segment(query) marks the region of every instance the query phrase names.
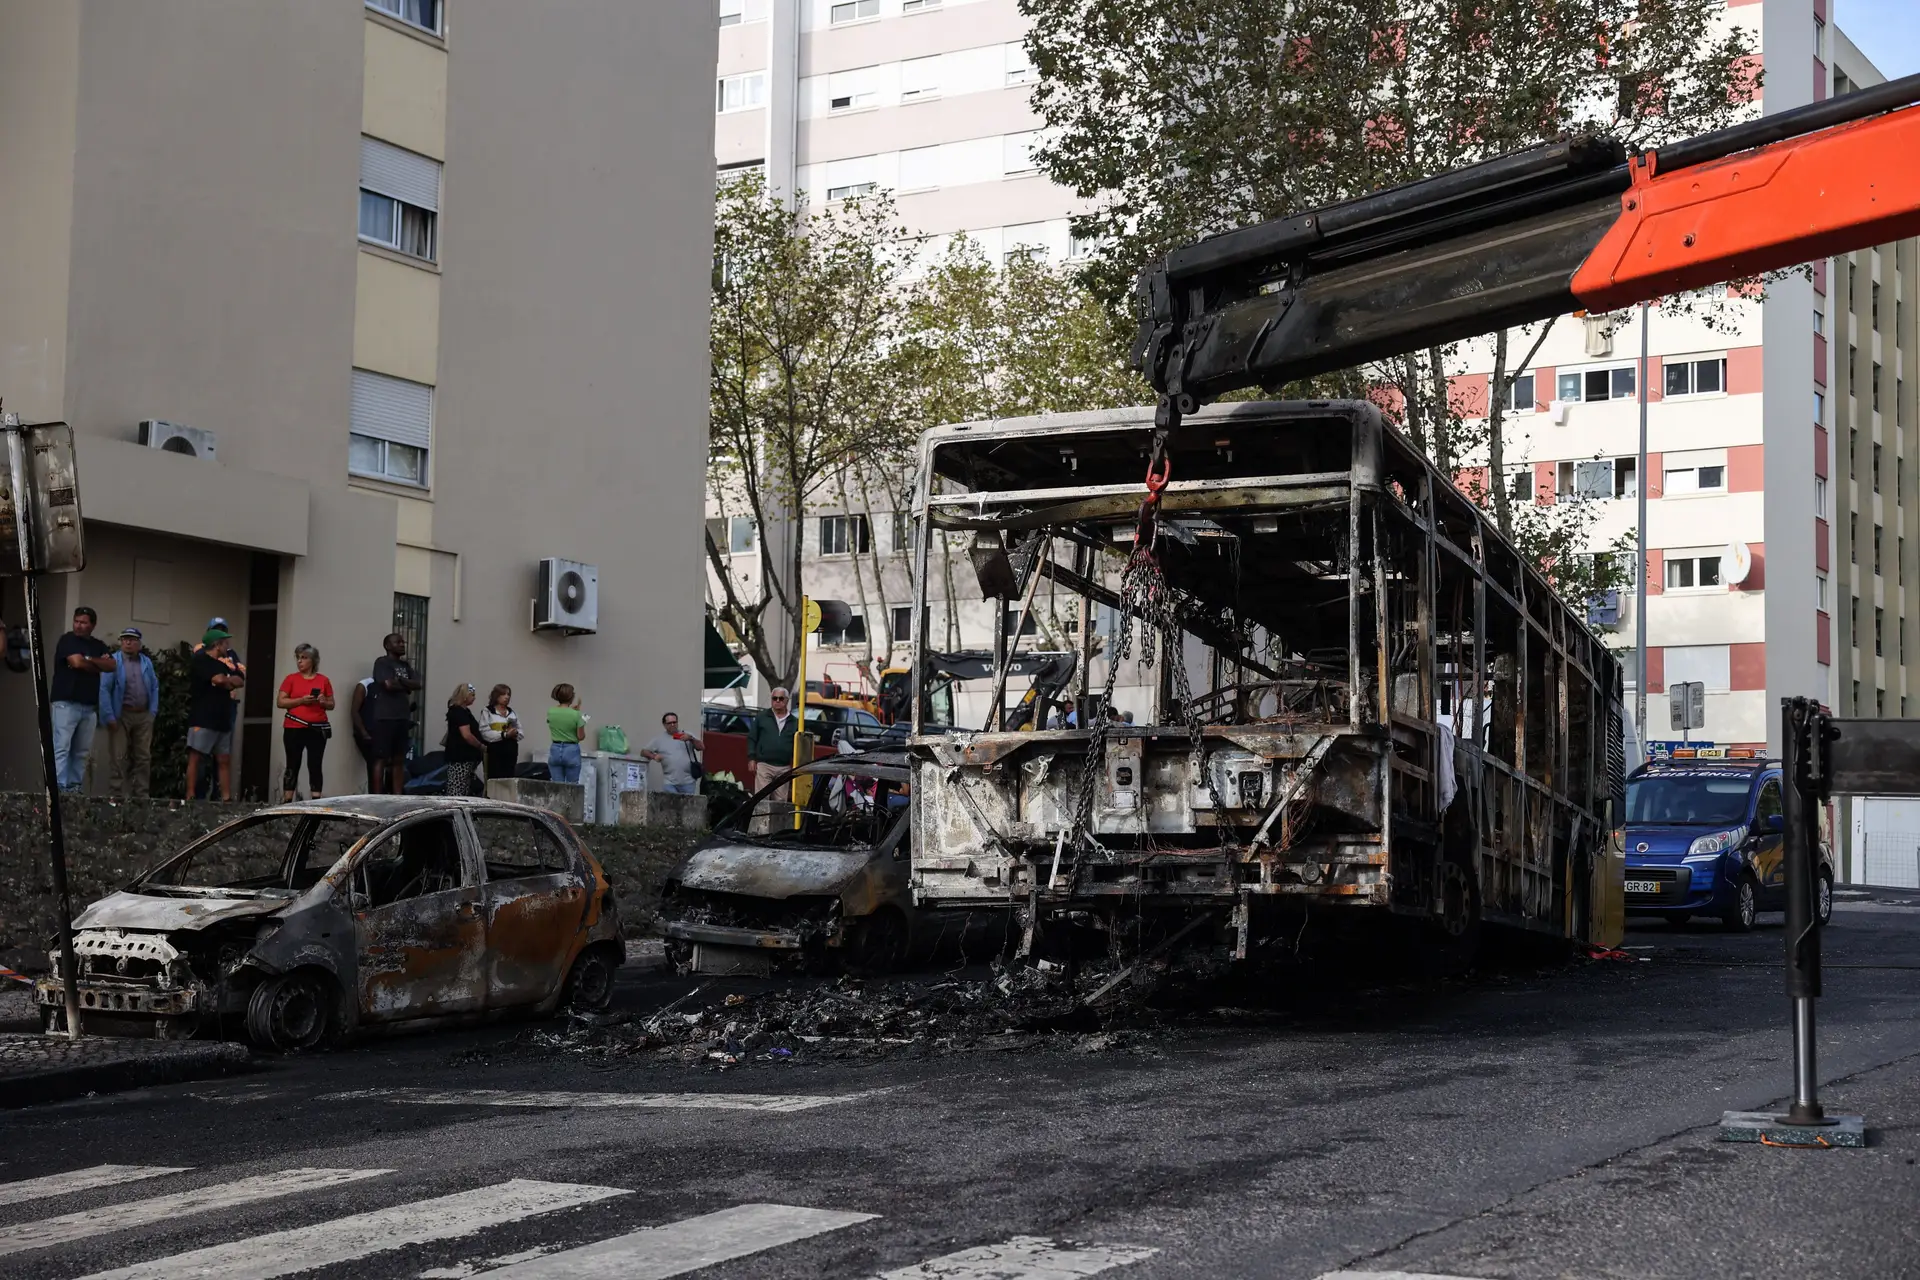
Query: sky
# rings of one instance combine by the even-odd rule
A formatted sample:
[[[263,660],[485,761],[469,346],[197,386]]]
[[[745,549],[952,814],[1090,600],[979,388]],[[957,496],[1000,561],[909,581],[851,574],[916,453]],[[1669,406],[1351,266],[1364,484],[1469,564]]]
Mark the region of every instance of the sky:
[[[1858,48],[1890,79],[1920,72],[1920,0],[1834,0],[1832,15],[1838,26],[1848,34]]]

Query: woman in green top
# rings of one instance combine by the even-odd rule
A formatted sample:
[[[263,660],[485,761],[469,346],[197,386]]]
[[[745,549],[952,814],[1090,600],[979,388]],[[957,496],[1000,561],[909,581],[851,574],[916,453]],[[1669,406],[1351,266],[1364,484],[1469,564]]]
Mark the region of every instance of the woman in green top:
[[[550,779],[556,782],[577,783],[580,777],[581,765],[581,752],[587,718],[581,711],[581,704],[572,685],[562,682],[553,688],[551,696],[556,705],[548,710],[547,719],[551,741],[549,756]]]

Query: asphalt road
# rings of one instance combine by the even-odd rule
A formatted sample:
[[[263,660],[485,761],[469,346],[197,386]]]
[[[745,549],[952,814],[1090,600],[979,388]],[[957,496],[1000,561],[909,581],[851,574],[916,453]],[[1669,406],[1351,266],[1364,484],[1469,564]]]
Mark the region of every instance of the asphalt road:
[[[1827,937],[1828,993],[1820,1007],[1825,1101],[1868,1117],[1869,1150],[1784,1150],[1715,1142],[1719,1113],[1778,1104],[1789,1083],[1779,917],[1744,938],[1710,925],[1634,927],[1627,942],[1643,963],[1597,963],[1299,1001],[1255,1024],[1097,1041],[1065,1035],[1057,1048],[741,1067],[594,1061],[517,1051],[525,1026],[411,1037],[283,1063],[240,1079],[0,1113],[0,1273],[18,1280],[89,1275],[182,1276],[669,1276],[822,1277],[1305,1277],[1344,1271],[1483,1277],[1920,1277],[1920,898],[1844,902]],[[621,992],[629,1008],[652,1008],[688,989],[679,978],[633,976]]]

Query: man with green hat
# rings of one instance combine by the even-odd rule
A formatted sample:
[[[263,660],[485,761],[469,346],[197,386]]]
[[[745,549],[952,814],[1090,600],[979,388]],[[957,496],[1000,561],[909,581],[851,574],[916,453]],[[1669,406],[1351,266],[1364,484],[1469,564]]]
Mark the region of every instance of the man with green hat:
[[[231,754],[234,705],[232,691],[244,684],[244,676],[228,657],[231,635],[223,626],[212,626],[204,633],[202,646],[194,651],[190,664],[188,749],[186,788],[188,797],[197,795],[200,759],[211,756],[217,770],[220,798],[230,802],[233,798],[231,771]]]

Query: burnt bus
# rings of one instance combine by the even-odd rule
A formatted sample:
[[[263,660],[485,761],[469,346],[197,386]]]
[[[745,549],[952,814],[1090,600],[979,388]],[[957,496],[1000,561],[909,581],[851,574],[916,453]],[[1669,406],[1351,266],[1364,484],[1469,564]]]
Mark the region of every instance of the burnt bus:
[[[1011,616],[1030,612],[1041,580],[1056,611],[1064,591],[1078,608],[1079,684],[1016,730],[1011,716],[978,732],[937,731],[927,704],[935,673],[916,669],[912,727],[913,893],[920,906],[1012,909],[1030,935],[1058,917],[1229,948],[1237,957],[1297,926],[1306,907],[1423,920],[1443,942],[1471,943],[1483,922],[1610,947],[1622,931],[1623,864],[1614,827],[1623,811],[1622,672],[1617,660],[1470,500],[1367,402],[1244,402],[1199,410],[1167,438],[1154,520],[1140,515],[1155,438],[1151,408],[947,425],[922,437],[917,492],[917,654],[929,654],[927,596],[936,539]],[[1101,711],[1118,632],[1111,624],[1095,649],[1094,609],[1125,618],[1144,602],[1157,623],[1134,623],[1133,661],[1156,639],[1157,661],[1140,677],[1153,691],[1153,713],[1129,724]],[[1152,547],[1147,593],[1124,571],[1145,539]],[[1001,628],[1000,663],[1020,654],[1018,625]]]

